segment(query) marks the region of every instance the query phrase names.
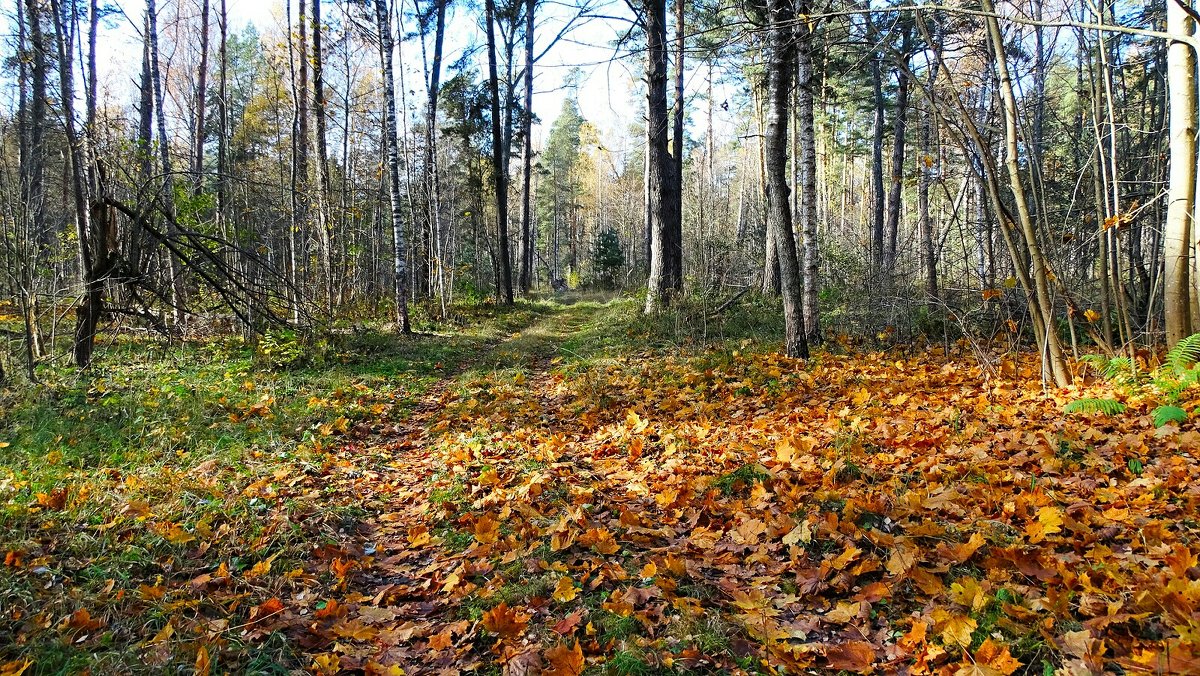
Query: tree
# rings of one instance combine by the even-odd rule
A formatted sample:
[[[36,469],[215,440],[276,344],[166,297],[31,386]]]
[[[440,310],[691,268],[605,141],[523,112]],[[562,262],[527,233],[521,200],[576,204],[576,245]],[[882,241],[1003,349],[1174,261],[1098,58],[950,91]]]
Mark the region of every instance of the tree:
[[[666,0],[645,0],[641,6],[641,24],[646,36],[647,136],[647,218],[650,240],[650,255],[645,312],[649,314],[657,311],[668,302],[672,287],[671,271],[675,263],[671,258],[676,252],[672,242],[681,215],[675,207],[675,180],[678,174],[668,150],[669,112],[667,102],[667,79],[668,53],[666,23],[667,11]]]
[[[394,283],[393,288],[393,300],[395,304],[395,319],[397,327],[403,334],[411,333],[407,302],[407,281],[406,254],[400,185],[400,165],[398,147],[393,58],[394,46],[386,2],[375,0],[375,16],[378,33],[383,85],[385,126],[384,131],[389,189],[389,207],[393,238]]]
[[[524,110],[521,118],[522,124],[521,134],[523,143],[522,158],[522,204],[519,279],[519,287],[523,293],[528,294],[532,285],[535,239],[533,223],[532,194],[532,171],[533,163],[532,140],[534,57],[534,35],[536,0],[526,0],[524,42]]]
[[[500,90],[497,66],[495,28],[495,0],[485,0],[485,16],[489,72],[488,80],[491,97],[491,118],[493,173],[497,219],[499,247],[498,257],[500,282],[498,292],[501,302],[510,306],[514,302],[509,244],[508,221],[508,176],[507,159],[505,151],[505,136],[502,129]]]
[[[791,357],[808,358],[808,349],[803,310],[803,291],[792,221],[787,173],[788,125],[790,116],[791,89],[796,68],[796,43],[791,32],[795,16],[791,0],[768,0],[768,40],[766,62],[766,125],[765,144],[769,222],[778,256],[785,323],[785,354]]]
[[[1196,331],[1196,318],[1192,316],[1194,297],[1193,241],[1195,237],[1193,223],[1196,206],[1197,154],[1197,111],[1196,58],[1192,45],[1184,40],[1195,35],[1195,23],[1184,0],[1167,0],[1167,27],[1171,35],[1180,37],[1168,46],[1168,79],[1170,102],[1170,167],[1166,219],[1164,226],[1164,318],[1167,343],[1171,346]]]

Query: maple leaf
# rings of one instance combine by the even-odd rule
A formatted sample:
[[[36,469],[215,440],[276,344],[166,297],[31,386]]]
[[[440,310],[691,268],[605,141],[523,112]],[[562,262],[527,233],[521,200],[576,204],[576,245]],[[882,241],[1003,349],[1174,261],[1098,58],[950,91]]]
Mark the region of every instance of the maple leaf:
[[[856,602],[838,602],[836,607],[824,615],[824,619],[833,623],[844,624],[856,619],[860,612],[862,603]]]
[[[348,621],[343,621],[334,626],[332,630],[336,635],[353,640],[364,641],[371,640],[378,634],[378,630],[365,624],[358,620],[352,620]]]
[[[312,669],[321,676],[331,676],[341,671],[341,659],[339,655],[331,652],[316,655],[313,662]]]
[[[559,580],[552,595],[553,599],[562,603],[566,603],[572,601],[578,595],[578,590],[575,586],[573,580],[568,576],[562,576]]]
[[[1000,645],[988,637],[975,653],[974,662],[978,665],[985,665],[1003,676],[1009,676],[1022,666],[1021,662],[1012,657],[1008,647]]]
[[[316,610],[313,616],[317,619],[329,619],[344,616],[347,612],[346,608],[335,599],[330,599],[324,606]]]
[[[506,662],[502,671],[503,676],[540,676],[543,672],[543,662],[541,657],[536,650],[530,650],[514,657]]]
[[[474,536],[476,540],[482,544],[489,544],[497,542],[499,535],[499,522],[487,513],[476,520],[474,528]]]
[[[1053,506],[1045,506],[1038,511],[1037,520],[1029,523],[1026,527],[1026,533],[1029,537],[1029,541],[1035,544],[1041,542],[1048,536],[1060,532],[1063,524],[1062,512]]]
[[[35,495],[37,504],[51,511],[61,511],[65,506],[69,488],[65,486],[56,489],[48,493],[38,493]]]
[[[977,627],[977,621],[965,615],[951,615],[941,625],[940,631],[942,640],[945,645],[954,645],[965,647],[970,645],[972,634]]]
[[[830,669],[857,672],[862,672],[870,670],[876,659],[875,649],[870,643],[863,641],[849,641],[844,643],[835,645],[827,649],[825,653],[827,664]]]
[[[594,529],[588,530],[580,541],[583,544],[590,547],[599,554],[608,555],[616,554],[620,550],[620,546],[616,541],[611,531],[604,528]]]
[[[428,641],[428,649],[435,651],[439,651],[449,648],[453,643],[453,637],[451,631],[448,629],[430,637]]]
[[[525,629],[530,618],[509,607],[503,601],[491,610],[484,613],[482,619],[483,626],[488,631],[504,638],[512,638],[521,634]]]
[[[580,644],[577,640],[570,649],[565,645],[560,645],[546,651],[545,656],[550,668],[543,671],[543,676],[581,676],[585,665],[584,658]]]

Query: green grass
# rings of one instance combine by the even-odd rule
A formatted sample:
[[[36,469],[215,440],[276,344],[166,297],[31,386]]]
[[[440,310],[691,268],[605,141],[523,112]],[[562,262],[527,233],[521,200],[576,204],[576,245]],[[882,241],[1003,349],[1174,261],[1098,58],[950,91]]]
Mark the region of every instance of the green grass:
[[[56,364],[39,367],[39,385],[0,390],[0,561],[12,553],[11,565],[0,566],[0,634],[0,663],[26,658],[38,665],[26,673],[76,673],[86,666],[105,673],[157,671],[195,662],[195,645],[181,624],[166,665],[146,665],[140,645],[177,612],[229,618],[235,626],[257,602],[288,593],[294,574],[309,575],[323,586],[334,582],[325,568],[311,570],[313,547],[340,542],[376,509],[368,494],[351,499],[331,484],[356,481],[362,472],[338,465],[338,449],[350,442],[368,445],[404,419],[431,386],[495,354],[496,346],[527,327],[557,320],[564,308],[551,302],[522,302],[511,308],[485,307],[460,309],[456,323],[421,327],[440,331],[405,337],[368,329],[316,339],[280,333],[257,349],[231,337],[172,344],[123,334],[102,336],[94,365],[84,372]],[[233,642],[212,660],[215,668],[246,673],[278,673],[307,666],[284,636],[269,636],[244,644]],[[245,599],[231,604],[190,583],[200,575],[214,575],[224,563]],[[86,634],[59,625],[78,609],[102,619],[104,626]],[[466,549],[472,534],[447,528],[446,547]],[[253,576],[249,571],[275,554],[267,574]],[[161,598],[146,597],[141,586],[166,590]],[[355,461],[367,466],[376,459],[369,455]],[[445,498],[462,500],[451,488]]]

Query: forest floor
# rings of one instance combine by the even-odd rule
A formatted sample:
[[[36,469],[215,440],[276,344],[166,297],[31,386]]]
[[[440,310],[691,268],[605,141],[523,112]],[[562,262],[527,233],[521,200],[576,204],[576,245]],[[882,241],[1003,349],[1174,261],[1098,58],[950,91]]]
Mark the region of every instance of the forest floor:
[[[775,334],[700,314],[653,322],[638,317],[632,301],[570,298],[477,317],[470,332],[397,341],[372,333],[326,349],[324,362],[271,370],[220,342],[182,353],[140,355],[138,346],[114,347],[105,379],[63,375],[36,395],[5,394],[0,424],[0,673],[232,672],[581,674],[906,672],[952,674],[1200,673],[1200,521],[1197,510],[1200,434],[1193,422],[1155,427],[1147,401],[1089,377],[1063,392],[1043,389],[1034,355],[1008,354],[989,367],[939,348],[887,352],[846,350],[836,342],[804,362],[777,356]],[[1064,414],[1064,405],[1084,397],[1119,397],[1128,407],[1122,414]]]

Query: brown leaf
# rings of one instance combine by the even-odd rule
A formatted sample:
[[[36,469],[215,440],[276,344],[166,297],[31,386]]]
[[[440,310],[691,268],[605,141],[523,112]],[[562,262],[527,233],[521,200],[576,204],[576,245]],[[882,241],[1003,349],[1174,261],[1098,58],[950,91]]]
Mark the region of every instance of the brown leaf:
[[[850,641],[829,647],[825,653],[829,669],[859,672],[867,671],[875,663],[876,655],[873,645],[864,641]]]

